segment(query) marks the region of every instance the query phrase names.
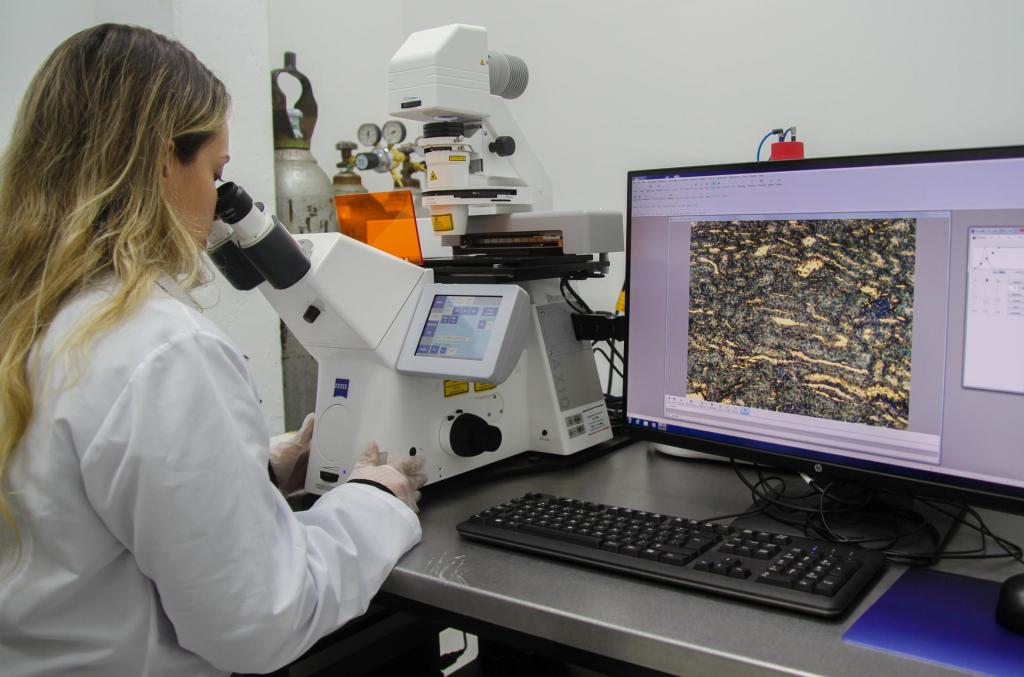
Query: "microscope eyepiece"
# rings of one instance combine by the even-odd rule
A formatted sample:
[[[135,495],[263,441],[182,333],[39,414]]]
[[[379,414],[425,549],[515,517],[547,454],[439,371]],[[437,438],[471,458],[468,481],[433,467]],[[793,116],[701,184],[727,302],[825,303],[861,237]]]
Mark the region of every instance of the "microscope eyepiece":
[[[216,217],[227,224],[232,225],[242,220],[253,209],[253,201],[246,191],[234,182],[228,182],[220,185],[217,189],[218,196],[215,209]]]

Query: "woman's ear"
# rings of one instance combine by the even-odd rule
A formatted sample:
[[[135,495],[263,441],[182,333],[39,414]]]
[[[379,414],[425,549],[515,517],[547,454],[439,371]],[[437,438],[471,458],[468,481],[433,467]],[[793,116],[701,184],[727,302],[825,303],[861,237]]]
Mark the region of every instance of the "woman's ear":
[[[176,160],[175,151],[175,146],[173,140],[169,140],[167,143],[167,151],[162,171],[162,175],[165,180],[169,178],[171,169],[171,163]]]

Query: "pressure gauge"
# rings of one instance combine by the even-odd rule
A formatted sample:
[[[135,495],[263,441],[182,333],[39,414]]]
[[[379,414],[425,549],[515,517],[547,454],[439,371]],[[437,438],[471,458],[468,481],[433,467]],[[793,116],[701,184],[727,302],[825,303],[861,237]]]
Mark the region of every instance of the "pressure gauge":
[[[380,142],[382,134],[380,127],[373,123],[365,123],[360,125],[357,131],[357,138],[364,146],[375,146]]]
[[[390,145],[401,143],[406,138],[406,129],[403,123],[398,120],[390,120],[383,125],[383,136],[386,142]]]

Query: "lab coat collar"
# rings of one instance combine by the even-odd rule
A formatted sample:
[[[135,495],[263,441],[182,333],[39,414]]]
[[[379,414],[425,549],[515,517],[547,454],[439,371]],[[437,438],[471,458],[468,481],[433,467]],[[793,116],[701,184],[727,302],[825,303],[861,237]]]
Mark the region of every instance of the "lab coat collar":
[[[196,302],[175,280],[165,273],[158,278],[156,284],[169,295],[178,300],[187,306],[196,310],[200,310],[199,306]]]

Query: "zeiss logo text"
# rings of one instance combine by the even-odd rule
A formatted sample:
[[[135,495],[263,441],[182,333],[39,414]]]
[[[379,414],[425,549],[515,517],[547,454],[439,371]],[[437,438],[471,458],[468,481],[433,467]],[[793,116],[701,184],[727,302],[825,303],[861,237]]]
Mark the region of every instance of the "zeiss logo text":
[[[334,397],[340,397],[347,398],[349,390],[349,379],[343,379],[339,378],[335,380],[334,391]]]

